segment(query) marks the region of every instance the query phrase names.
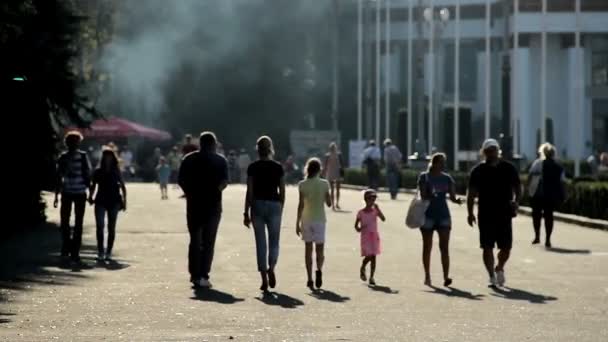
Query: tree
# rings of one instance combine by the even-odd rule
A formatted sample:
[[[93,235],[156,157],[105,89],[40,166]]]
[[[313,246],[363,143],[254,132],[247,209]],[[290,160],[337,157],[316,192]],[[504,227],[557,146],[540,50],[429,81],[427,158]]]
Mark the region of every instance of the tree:
[[[2,103],[3,113],[10,113],[4,118],[16,138],[11,139],[11,145],[6,156],[10,162],[8,192],[8,224],[2,226],[10,230],[19,230],[41,222],[44,218],[44,206],[40,196],[41,190],[51,188],[59,127],[70,124],[84,126],[98,114],[87,97],[81,91],[81,79],[73,66],[79,55],[79,36],[86,18],[77,14],[73,3],[59,0],[5,0],[0,7],[0,82],[5,99]]]

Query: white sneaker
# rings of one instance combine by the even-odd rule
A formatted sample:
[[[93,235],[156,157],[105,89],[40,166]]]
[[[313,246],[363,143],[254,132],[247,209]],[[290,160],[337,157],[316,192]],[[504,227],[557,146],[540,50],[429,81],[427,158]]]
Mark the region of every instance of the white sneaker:
[[[199,287],[208,288],[212,288],[212,286],[211,282],[207,279],[203,279],[205,278],[201,279],[200,279],[197,284]]]
[[[496,279],[499,286],[504,286],[504,285],[506,281],[505,274],[504,270],[502,271],[496,271]]]
[[[496,287],[498,283],[496,276],[491,276],[489,280],[491,288],[492,287]]]

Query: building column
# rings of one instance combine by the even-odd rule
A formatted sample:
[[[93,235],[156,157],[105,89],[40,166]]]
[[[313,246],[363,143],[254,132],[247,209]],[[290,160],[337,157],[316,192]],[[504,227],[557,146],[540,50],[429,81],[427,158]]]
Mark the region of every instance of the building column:
[[[517,81],[517,84],[512,84],[513,93],[512,98],[518,100],[512,102],[514,109],[518,114],[517,116],[518,120],[519,142],[520,154],[530,160],[536,159],[536,131],[539,126],[539,121],[532,111],[532,100],[530,84],[530,77],[536,76],[536,72],[531,71],[531,57],[529,48],[518,48],[513,50],[514,60],[514,66],[512,70],[511,82]]]
[[[585,120],[580,115],[585,115],[586,111],[584,110],[585,104],[583,100],[583,87],[580,80],[584,78],[584,70],[583,66],[584,60],[584,48],[570,47],[567,52],[567,63],[568,80],[567,84],[568,108],[568,128],[569,126],[568,142],[566,150],[568,158],[573,159],[580,159],[584,158],[583,149],[585,139],[582,124]]]

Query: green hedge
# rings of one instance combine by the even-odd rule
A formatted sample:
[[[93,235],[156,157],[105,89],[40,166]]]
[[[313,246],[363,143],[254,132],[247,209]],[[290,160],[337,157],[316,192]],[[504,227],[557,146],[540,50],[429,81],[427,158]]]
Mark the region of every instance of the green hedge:
[[[608,220],[608,182],[602,181],[576,180],[567,183],[566,189],[567,195],[567,199],[559,208],[560,212],[598,219]],[[345,184],[365,186],[367,183],[367,175],[364,169],[348,169],[345,173]],[[401,173],[401,188],[415,189],[417,185],[417,179],[419,172],[405,168]],[[454,172],[450,173],[455,180],[458,194],[465,194],[468,182],[468,174],[463,172]],[[530,206],[530,199],[524,190],[524,197],[521,203],[526,206]],[[385,172],[382,171],[380,182],[381,187],[386,187],[386,181]],[[521,174],[522,184],[526,184],[527,175]]]

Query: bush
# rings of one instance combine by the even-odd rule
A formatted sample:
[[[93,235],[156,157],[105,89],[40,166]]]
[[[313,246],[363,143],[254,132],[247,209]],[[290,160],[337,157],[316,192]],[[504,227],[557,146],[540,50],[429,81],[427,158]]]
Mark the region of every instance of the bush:
[[[582,178],[567,183],[566,187],[567,199],[558,209],[559,212],[578,215],[596,219],[608,220],[608,182],[604,181],[595,181]],[[348,169],[345,173],[345,183],[347,184],[363,186],[367,185],[367,174],[365,170],[359,169]],[[401,173],[401,188],[414,189],[417,187],[417,179],[420,172],[409,169],[404,169]],[[455,181],[457,193],[462,194],[466,193],[468,182],[468,174],[463,172],[452,172],[451,174]],[[525,188],[523,194],[522,205],[529,206],[531,201]],[[380,187],[385,187],[386,182],[385,171],[381,172]],[[525,173],[520,176],[523,185],[526,184],[527,176]]]

